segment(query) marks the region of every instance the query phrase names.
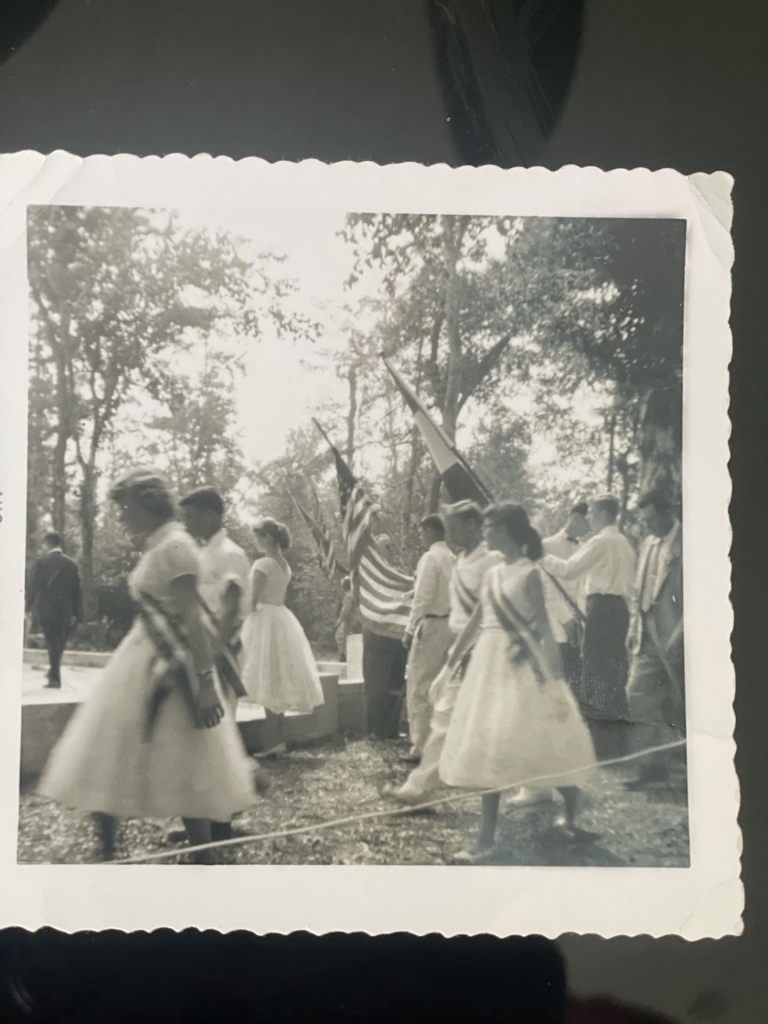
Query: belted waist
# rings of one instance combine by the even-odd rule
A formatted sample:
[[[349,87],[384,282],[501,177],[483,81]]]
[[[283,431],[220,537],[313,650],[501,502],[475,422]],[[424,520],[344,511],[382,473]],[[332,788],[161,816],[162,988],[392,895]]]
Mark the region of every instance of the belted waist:
[[[424,616],[425,619],[445,619],[449,618],[449,613],[443,614],[437,615],[439,614],[431,614],[431,613]]]

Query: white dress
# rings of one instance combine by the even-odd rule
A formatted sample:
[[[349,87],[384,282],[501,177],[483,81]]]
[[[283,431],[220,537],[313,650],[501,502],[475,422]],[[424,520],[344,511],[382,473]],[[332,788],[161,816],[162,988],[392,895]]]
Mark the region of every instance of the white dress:
[[[524,558],[512,564],[503,563],[490,568],[484,579],[480,597],[482,609],[481,629],[459,690],[440,762],[440,778],[448,785],[467,788],[502,787],[544,775],[551,776],[537,784],[540,788],[580,785],[594,765],[595,757],[590,735],[567,683],[559,678],[540,678],[522,640],[516,640],[502,624],[491,600],[491,588],[496,585],[526,624],[532,621],[534,614],[526,593],[527,574],[538,571],[530,560]]]
[[[247,613],[242,630],[243,646],[242,681],[250,700],[276,713],[294,712],[307,713],[325,702],[316,662],[306,635],[295,616],[284,604],[286,591],[291,577],[289,566],[286,572],[274,558],[264,557],[256,561],[251,570],[249,589],[252,593],[254,577],[258,572],[266,578],[256,609]]]
[[[176,687],[161,706],[150,740],[145,740],[144,730],[152,684],[151,666],[156,652],[139,615],[132,628],[111,657],[93,694],[78,708],[51,755],[39,785],[39,792],[67,806],[124,817],[171,817],[206,818],[223,821],[256,802],[246,753],[231,709],[224,705],[224,719],[211,729],[197,727],[187,701]],[[128,582],[134,600],[144,591],[172,612],[171,580],[184,575],[197,575],[199,556],[194,541],[178,522],[169,522],[149,537],[145,551]]]

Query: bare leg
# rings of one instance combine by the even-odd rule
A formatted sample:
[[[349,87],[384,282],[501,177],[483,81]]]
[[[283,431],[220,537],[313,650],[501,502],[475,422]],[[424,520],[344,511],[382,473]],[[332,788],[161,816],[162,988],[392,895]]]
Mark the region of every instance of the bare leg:
[[[207,844],[212,841],[211,832],[211,822],[207,819],[183,818],[184,824],[192,846]],[[193,854],[193,862],[200,864],[217,864],[216,851],[212,850],[203,850]]]
[[[500,802],[500,793],[486,794],[482,798],[482,819],[481,828],[477,844],[479,849],[484,850],[488,849],[493,846],[498,817]]]
[[[265,750],[271,750],[284,744],[283,727],[283,715],[275,713],[268,709],[265,709],[266,722],[265,737]]]
[[[117,828],[117,818],[111,815],[100,812],[94,812],[93,817],[98,838],[101,858],[104,861],[109,861],[114,859],[115,849],[115,836]]]

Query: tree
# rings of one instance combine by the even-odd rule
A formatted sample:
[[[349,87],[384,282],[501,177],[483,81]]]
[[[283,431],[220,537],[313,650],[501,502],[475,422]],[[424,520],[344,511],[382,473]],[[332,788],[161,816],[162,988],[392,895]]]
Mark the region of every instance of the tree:
[[[350,287],[375,268],[381,275],[388,308],[375,330],[373,344],[396,358],[408,377],[424,379],[423,397],[435,409],[445,431],[453,438],[467,406],[485,407],[498,395],[526,392],[549,404],[557,397],[562,418],[569,420],[563,401],[589,388],[604,408],[604,430],[613,437],[614,457],[609,460],[626,495],[631,487],[660,484],[679,490],[681,449],[682,316],[685,222],[652,220],[463,217],[415,215],[355,215],[348,218],[345,237],[355,248],[356,261]],[[435,507],[440,491],[434,487],[430,504]]]
[[[182,229],[176,215],[124,208],[92,208],[49,206],[29,209],[28,268],[33,307],[35,345],[40,345],[53,391],[50,479],[53,525],[63,532],[66,525],[66,502],[71,489],[72,456],[77,483],[77,505],[81,537],[81,565],[86,615],[94,613],[93,556],[100,454],[112,431],[117,414],[140,387],[155,400],[162,400],[174,378],[174,362],[193,336],[206,336],[226,324],[233,336],[258,335],[258,305],[280,331],[290,331],[303,326],[285,315],[281,304],[288,285],[271,277],[266,256],[256,264],[241,256],[238,245],[229,235]]]

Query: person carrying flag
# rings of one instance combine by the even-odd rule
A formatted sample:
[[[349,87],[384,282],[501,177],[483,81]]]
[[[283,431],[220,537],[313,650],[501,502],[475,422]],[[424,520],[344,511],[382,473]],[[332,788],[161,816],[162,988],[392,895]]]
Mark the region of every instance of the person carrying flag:
[[[474,501],[464,500],[445,509],[446,532],[449,544],[458,554],[452,568],[449,589],[449,611],[448,625],[453,640],[464,630],[478,603],[482,581],[488,569],[504,560],[500,552],[490,550],[483,539],[483,512]],[[462,677],[470,652],[466,653],[458,672],[451,678],[440,683],[439,677],[433,684],[429,696],[432,707],[429,733],[420,764],[412,771],[404,784],[398,788],[388,783],[381,793],[406,804],[418,804],[432,791],[440,786],[438,767]]]
[[[449,623],[449,584],[455,559],[445,541],[445,523],[438,514],[430,514],[422,519],[420,525],[421,539],[425,551],[418,563],[411,611],[402,643],[409,655],[406,671],[406,691],[411,749],[405,760],[419,763],[428,736],[431,711],[428,696],[430,686],[442,667],[452,639]]]

